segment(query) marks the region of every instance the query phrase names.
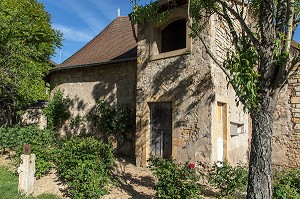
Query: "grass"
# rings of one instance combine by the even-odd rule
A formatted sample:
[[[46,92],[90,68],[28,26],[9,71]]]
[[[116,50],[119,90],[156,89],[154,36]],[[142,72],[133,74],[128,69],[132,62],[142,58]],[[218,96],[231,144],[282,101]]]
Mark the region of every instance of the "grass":
[[[3,199],[47,199],[59,199],[59,197],[54,195],[48,194],[44,194],[37,197],[28,197],[20,196],[18,193],[18,176],[9,171],[3,167],[0,167],[0,198]]]

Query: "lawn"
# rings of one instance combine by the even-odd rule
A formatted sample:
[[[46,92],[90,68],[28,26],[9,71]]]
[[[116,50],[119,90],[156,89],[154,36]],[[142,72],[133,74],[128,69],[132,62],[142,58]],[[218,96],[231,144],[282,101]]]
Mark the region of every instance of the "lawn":
[[[28,197],[20,196],[18,193],[18,176],[14,174],[6,169],[2,167],[0,167],[0,195],[1,199],[44,199],[59,199],[59,197],[53,195],[45,194],[41,195],[37,197]]]

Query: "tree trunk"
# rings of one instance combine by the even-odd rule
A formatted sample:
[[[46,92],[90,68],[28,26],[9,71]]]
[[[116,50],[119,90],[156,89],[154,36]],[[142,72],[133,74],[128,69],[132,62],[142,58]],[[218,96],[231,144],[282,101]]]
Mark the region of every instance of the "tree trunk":
[[[260,112],[250,115],[252,116],[252,135],[250,156],[249,167],[249,175],[247,193],[247,199],[272,199],[272,139],[273,117],[273,111],[267,108],[266,109],[262,108]]]

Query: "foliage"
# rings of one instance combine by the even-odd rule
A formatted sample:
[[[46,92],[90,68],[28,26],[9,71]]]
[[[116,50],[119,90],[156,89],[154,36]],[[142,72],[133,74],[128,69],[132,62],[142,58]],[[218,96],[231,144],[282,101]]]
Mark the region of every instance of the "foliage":
[[[168,19],[170,14],[168,11],[164,12],[163,13],[159,12],[160,5],[159,0],[156,0],[146,5],[141,5],[137,4],[137,0],[129,0],[134,4],[133,7],[133,13],[131,16],[133,21],[140,23],[149,22],[153,24],[161,24],[165,23],[167,19]],[[175,7],[177,2],[173,1],[173,5],[171,6]]]
[[[234,51],[227,51],[227,59],[223,63],[224,67],[229,70],[232,78],[230,83],[232,84],[236,93],[237,99],[236,97],[237,106],[239,105],[239,101],[242,101],[244,105],[244,109],[247,113],[248,110],[255,111],[259,108],[259,102],[257,97],[258,95],[258,88],[257,86],[259,75],[255,69],[258,63],[258,55],[256,50],[251,44],[248,38],[245,36],[238,42],[240,43],[239,48]]]
[[[98,197],[104,195],[108,192],[105,187],[111,180],[111,170],[113,166],[114,162],[114,158],[113,151],[111,146],[95,139],[96,138],[89,137],[87,138],[73,138],[69,140],[62,141],[59,146],[56,152],[57,156],[56,160],[55,160],[58,172],[62,178],[64,178],[68,186],[68,193],[74,198],[100,198]]]
[[[126,132],[130,132],[134,127],[134,114],[132,110],[127,106],[125,105],[121,105],[117,108],[113,108],[115,107],[109,105],[103,100],[98,100],[94,109],[89,112],[88,118],[92,123],[93,125],[99,129],[103,133],[107,135],[113,135],[118,139],[118,143],[120,140],[124,140],[126,138],[125,134]]]
[[[245,189],[247,185],[247,177],[248,173],[246,168],[240,165],[239,165],[235,167],[231,166],[228,162],[224,161],[226,162],[219,162],[214,164],[211,171],[209,173],[209,183],[214,187],[220,189],[220,193],[218,195],[219,198],[223,197],[227,197],[233,194],[239,190],[245,190]]]
[[[27,126],[25,127],[16,126],[8,128],[0,128],[0,147],[5,148],[16,151],[15,160],[16,158],[16,165],[20,165],[19,164],[20,157],[23,151],[23,144],[31,144],[32,153],[36,154],[36,176],[39,177],[43,174],[49,171],[53,165],[52,164],[52,156],[53,144],[55,139],[53,131],[47,130],[42,130],[34,126]]]
[[[273,195],[275,199],[296,199],[300,198],[300,169],[294,168],[296,169],[288,169],[283,171],[279,171],[275,172],[274,179],[273,187],[274,189],[274,195]]]
[[[51,67],[49,60],[50,56],[54,54],[56,47],[60,47],[61,43],[61,33],[52,29],[50,21],[51,17],[50,14],[45,11],[43,4],[37,2],[37,0],[1,0],[0,3],[0,100],[7,107],[11,109],[20,109],[35,101],[47,98],[46,91],[43,79],[42,79]]]
[[[156,157],[151,157],[149,161],[151,167],[150,168],[153,172],[154,176],[157,178],[156,193],[156,198],[201,198],[200,194],[201,190],[200,186],[197,183],[199,179],[199,175],[197,174],[195,169],[195,165],[188,162],[183,165],[178,164],[172,159],[164,159]]]
[[[70,125],[72,129],[75,129],[79,127],[82,121],[83,123],[84,119],[84,118],[79,115],[76,115],[76,117],[71,119],[70,121]]]
[[[67,95],[67,97],[64,97],[64,95],[63,91],[59,90],[57,90],[54,94],[52,99],[49,102],[47,107],[43,109],[43,112],[44,114],[47,118],[47,128],[52,129],[57,129],[62,126],[63,122],[67,120],[70,116],[69,107],[70,99]]]
[[[2,167],[0,167],[0,191],[1,199],[44,199],[59,199],[59,197],[49,194],[44,194],[37,197],[28,197],[20,196],[18,193],[18,176],[13,173]]]

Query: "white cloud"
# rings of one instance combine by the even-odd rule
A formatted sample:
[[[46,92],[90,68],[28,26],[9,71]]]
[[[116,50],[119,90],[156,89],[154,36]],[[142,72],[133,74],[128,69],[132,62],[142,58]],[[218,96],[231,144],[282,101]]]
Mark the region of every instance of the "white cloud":
[[[63,34],[63,38],[66,40],[77,42],[86,42],[90,41],[93,37],[94,36],[89,33],[88,33],[81,31],[75,30],[71,28],[67,27],[63,25],[56,24],[52,24],[52,27],[57,30],[60,30]]]
[[[98,31],[104,28],[104,26],[100,18],[95,15],[95,12],[91,12],[90,8],[87,7],[85,3],[81,0],[63,0],[62,2],[66,5],[65,9],[71,10],[76,13],[73,13],[82,19],[90,29],[92,31],[95,33],[96,33],[100,32]]]
[[[116,4],[116,1],[110,0],[88,0],[93,4],[94,4],[107,19],[112,20],[116,18],[117,16],[117,10],[120,5]],[[128,0],[127,4],[128,2],[128,5],[130,1]],[[122,16],[122,13],[121,14]]]
[[[101,30],[105,27],[103,22],[97,13],[93,12],[91,12],[91,4],[85,2],[81,0],[61,0],[57,1],[49,0],[49,3],[59,8],[68,13],[69,13],[69,17],[76,16],[80,18],[86,25],[93,34],[98,34],[100,30]],[[48,1],[48,0],[42,0],[44,1]]]

